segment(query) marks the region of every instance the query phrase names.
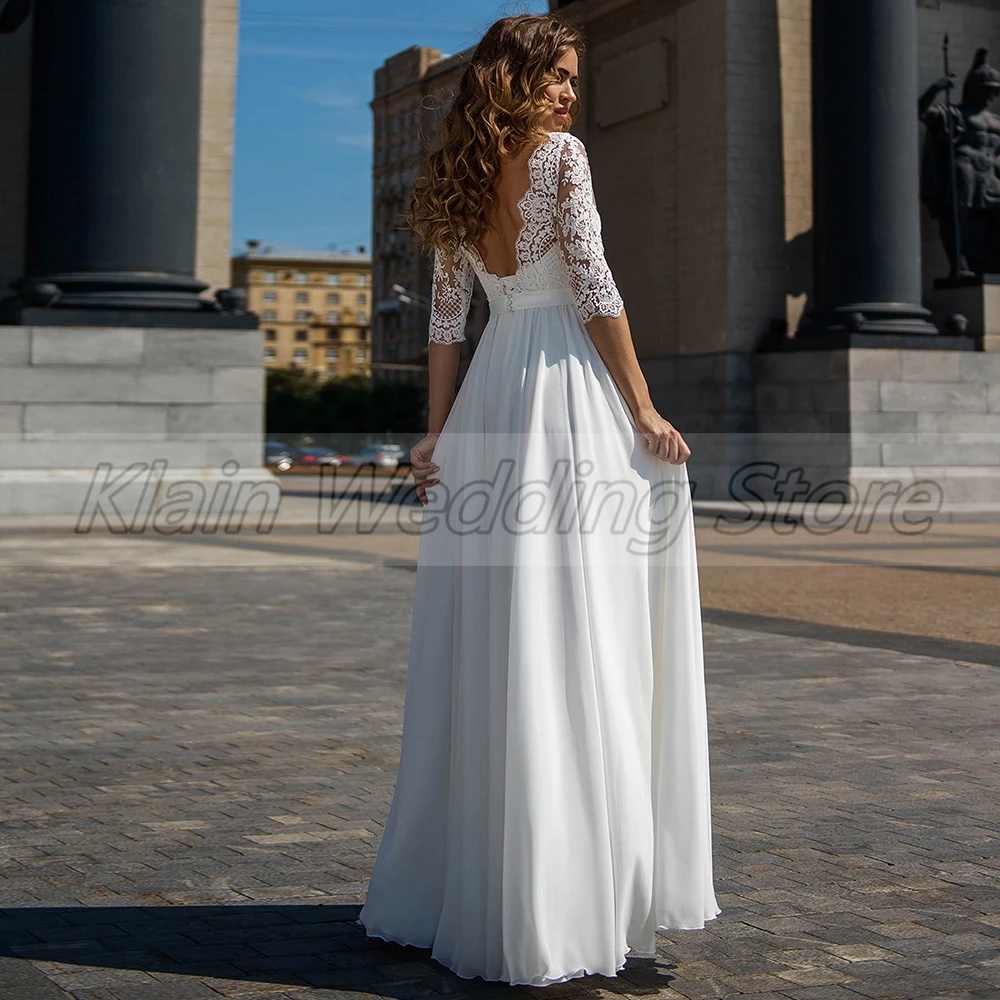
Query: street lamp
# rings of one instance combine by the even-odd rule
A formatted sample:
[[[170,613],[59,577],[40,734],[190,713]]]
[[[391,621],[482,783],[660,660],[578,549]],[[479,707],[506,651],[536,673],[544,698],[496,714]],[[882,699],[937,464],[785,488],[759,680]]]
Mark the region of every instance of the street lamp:
[[[425,297],[415,292],[410,291],[400,284],[392,284],[391,289],[395,296],[396,301],[404,305],[416,305],[416,306],[429,309],[431,304]]]

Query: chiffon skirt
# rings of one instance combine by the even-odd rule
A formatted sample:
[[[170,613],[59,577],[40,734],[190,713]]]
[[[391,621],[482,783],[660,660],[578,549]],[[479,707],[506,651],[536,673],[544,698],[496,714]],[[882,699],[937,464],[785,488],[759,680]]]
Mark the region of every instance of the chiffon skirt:
[[[654,955],[656,930],[701,929],[720,913],[713,887],[708,739],[695,535],[686,465],[673,465],[648,452],[622,396],[566,293],[524,293],[497,302],[434,450],[440,484],[428,490],[429,505],[416,509],[421,530],[399,765],[395,790],[360,921],[369,936],[425,949],[460,976],[542,987],[592,973],[615,976],[630,953]]]

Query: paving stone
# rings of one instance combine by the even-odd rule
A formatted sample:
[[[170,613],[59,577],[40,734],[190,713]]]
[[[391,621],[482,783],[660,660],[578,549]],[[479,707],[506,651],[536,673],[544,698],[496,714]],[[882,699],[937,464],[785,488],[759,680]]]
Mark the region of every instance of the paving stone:
[[[1000,972],[1000,860],[994,831],[1000,828],[1000,778],[983,763],[993,759],[1000,700],[995,668],[973,669],[957,661],[705,624],[717,890],[723,914],[702,931],[661,934],[656,959],[630,958],[619,978],[591,977],[541,990],[460,979],[420,950],[367,939],[355,921],[385,822],[398,758],[413,573],[385,566],[240,567],[130,566],[127,560],[111,567],[77,567],[71,575],[24,565],[0,577],[0,619],[6,627],[0,672],[6,702],[0,717],[0,793],[6,806],[0,850],[0,953],[25,955],[52,986],[86,1000],[196,1000],[200,997],[354,998],[375,992],[396,996],[595,998],[659,994],[665,997],[830,1000],[996,997]]]

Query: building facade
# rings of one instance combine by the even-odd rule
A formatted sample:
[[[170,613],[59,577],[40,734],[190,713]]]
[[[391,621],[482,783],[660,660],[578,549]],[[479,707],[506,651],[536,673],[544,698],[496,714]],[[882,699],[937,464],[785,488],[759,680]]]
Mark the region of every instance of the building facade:
[[[403,219],[414,183],[423,168],[460,77],[464,52],[444,59],[440,49],[414,46],[391,57],[375,72],[373,110],[373,284],[376,303],[372,327],[373,377],[379,380],[426,383],[428,326],[433,259],[420,250]],[[460,364],[460,378],[489,316],[485,293],[477,282],[467,328],[467,339]]]
[[[265,368],[298,367],[318,375],[321,379],[359,375],[370,376],[372,359],[370,334],[372,309],[371,264],[370,254],[304,251],[278,254],[263,251],[255,245],[232,259],[232,286],[247,289],[249,310],[259,316],[264,336],[264,362]]]
[[[588,46],[581,67],[581,113],[572,130],[587,144],[607,256],[627,307],[635,349],[658,410],[684,432],[694,454],[687,467],[701,498],[744,499],[741,477],[748,468],[796,470],[813,483],[845,483],[865,496],[870,484],[909,482],[916,470],[934,478],[948,502],[967,503],[995,494],[996,451],[974,439],[946,440],[946,435],[980,434],[989,426],[1000,345],[1000,286],[987,282],[942,300],[948,268],[937,227],[918,201],[915,181],[920,153],[918,95],[943,74],[942,43],[947,33],[958,92],[979,45],[995,51],[1000,42],[1000,5],[992,0],[664,0],[550,0],[550,8],[581,26]],[[896,340],[876,316],[912,304],[937,322]],[[815,336],[817,323],[835,323],[831,295],[849,286],[855,293],[845,302],[880,305],[870,313],[849,310],[845,329]],[[981,345],[972,353],[972,337],[949,337],[948,315],[961,313]],[[860,78],[878,81],[871,100],[850,87]],[[842,169],[848,143],[865,170]],[[882,294],[904,279],[913,297]],[[835,242],[845,232],[858,235],[851,253]],[[837,216],[830,208],[839,198],[851,207]]]
[[[658,409],[684,431],[696,457],[688,465],[703,497],[732,498],[741,471],[759,462],[809,466],[818,479],[864,485],[941,458],[921,436],[926,426],[974,431],[981,417],[958,412],[962,405],[986,410],[997,369],[959,358],[975,337],[945,337],[950,319],[968,319],[982,351],[1000,349],[1000,283],[961,292],[977,302],[943,302],[938,280],[946,274],[939,234],[916,198],[919,93],[942,74],[942,39],[949,34],[952,71],[963,77],[978,46],[1000,46],[1000,5],[994,0],[648,0],[550,0],[550,8],[580,25],[587,43],[581,67],[581,112],[572,129],[587,145],[607,257],[625,301],[636,352]],[[417,252],[401,216],[469,52],[443,59],[437,49],[413,47],[389,59],[375,74],[373,192],[375,362],[399,377],[423,377],[432,262]],[[829,288],[871,277],[872,293],[849,301],[879,305],[869,315],[853,311],[839,347],[825,347],[807,332],[829,311]],[[949,498],[962,503],[996,487],[976,470],[995,454],[972,443],[940,476]],[[878,82],[879,100],[857,117],[835,104],[837,94],[860,75]],[[906,326],[914,343],[879,338],[882,304],[935,316]],[[871,169],[837,174],[838,136],[862,145]],[[872,266],[862,275],[861,253],[826,252],[849,219]],[[473,351],[488,310],[478,283],[462,358]],[[816,10],[850,24],[858,43],[837,51],[841,33],[817,30]],[[816,190],[852,201],[850,214],[832,214]],[[888,294],[897,275],[906,276],[907,298]],[[818,441],[767,440],[792,433],[821,435]],[[950,384],[957,372],[968,382],[959,402]],[[861,212],[866,196],[878,212]]]

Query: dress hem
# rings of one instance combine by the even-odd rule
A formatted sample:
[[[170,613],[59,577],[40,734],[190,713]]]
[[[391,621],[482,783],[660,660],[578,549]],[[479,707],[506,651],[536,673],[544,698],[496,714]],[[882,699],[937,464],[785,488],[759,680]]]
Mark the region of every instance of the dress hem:
[[[581,969],[571,973],[562,974],[552,977],[537,977],[533,980],[502,979],[488,979],[480,974],[465,975],[432,954],[432,959],[443,965],[459,977],[467,980],[481,978],[486,982],[500,982],[515,986],[527,986],[542,987],[561,984],[574,979],[590,975],[599,975],[608,978],[617,978],[617,974],[625,967],[629,954],[633,957],[655,957],[655,952],[641,952],[629,947],[614,972],[610,973],[600,970]],[[374,938],[404,946],[420,948],[424,950],[433,949],[433,945],[423,945],[410,941],[369,930],[359,918],[354,922],[364,929],[367,937]],[[679,930],[704,930],[704,923],[696,926],[680,927],[657,926],[656,932],[660,933]],[[714,915],[705,918],[705,923],[715,919],[723,912],[719,908]]]

